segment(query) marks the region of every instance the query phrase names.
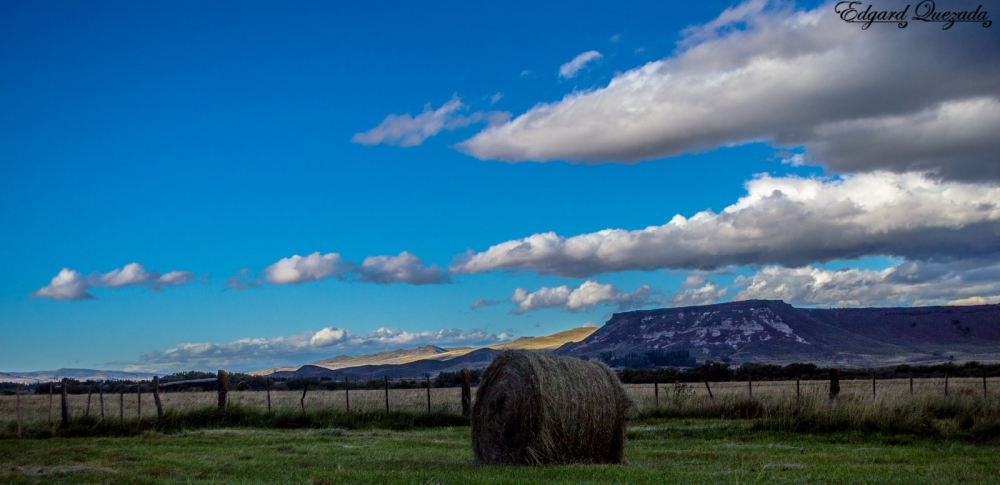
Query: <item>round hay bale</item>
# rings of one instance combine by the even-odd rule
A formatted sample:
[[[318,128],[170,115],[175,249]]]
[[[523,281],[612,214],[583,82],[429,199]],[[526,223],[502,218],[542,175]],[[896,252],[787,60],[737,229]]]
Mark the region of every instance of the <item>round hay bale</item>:
[[[602,363],[544,353],[520,351],[505,351],[497,356],[483,374],[472,413],[472,442],[475,462],[489,465],[534,465],[580,463],[620,463],[623,455],[626,419],[632,404],[615,373]]]

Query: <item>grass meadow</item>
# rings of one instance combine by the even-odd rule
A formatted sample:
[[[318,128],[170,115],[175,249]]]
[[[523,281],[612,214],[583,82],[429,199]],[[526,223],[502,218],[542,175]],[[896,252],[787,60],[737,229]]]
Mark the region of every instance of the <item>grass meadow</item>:
[[[390,390],[390,414],[385,412],[385,391],[351,390],[351,413],[346,412],[343,391],[308,391],[302,412],[300,391],[271,392],[272,412],[268,412],[265,392],[230,392],[227,410],[216,409],[216,392],[180,392],[162,394],[166,415],[158,420],[151,394],[142,395],[142,419],[138,419],[136,394],[125,394],[125,422],[119,420],[120,395],[104,395],[105,418],[101,420],[98,394],[91,395],[90,414],[86,416],[86,395],[69,396],[73,425],[60,430],[60,395],[52,396],[52,427],[48,425],[48,395],[21,396],[22,439],[17,438],[15,396],[0,396],[0,483],[161,483],[165,482],[236,483],[665,483],[998,483],[1000,474],[1000,379],[989,380],[984,397],[982,379],[950,379],[946,398],[943,379],[917,379],[911,396],[908,379],[877,381],[874,399],[870,381],[841,381],[841,397],[831,402],[826,381],[803,381],[797,394],[795,382],[754,382],[752,398],[746,382],[712,383],[712,398],[702,384],[671,384],[626,386],[637,405],[629,426],[624,465],[505,468],[473,466],[468,423],[460,414],[460,388],[432,388],[431,413],[427,413],[426,389]]]

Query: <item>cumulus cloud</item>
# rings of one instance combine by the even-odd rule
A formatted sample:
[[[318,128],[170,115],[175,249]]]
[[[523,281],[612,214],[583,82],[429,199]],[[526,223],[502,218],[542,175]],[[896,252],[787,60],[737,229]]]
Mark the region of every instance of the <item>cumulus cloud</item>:
[[[352,266],[344,263],[340,255],[336,253],[321,254],[317,251],[305,257],[294,255],[288,258],[283,258],[265,269],[266,278],[268,282],[275,284],[297,284],[309,281],[316,281],[331,277],[338,277]]]
[[[706,305],[718,302],[726,293],[728,289],[727,287],[719,288],[717,284],[713,282],[706,282],[703,286],[694,288],[688,288],[678,292],[671,297],[670,304],[676,307]]]
[[[588,321],[582,325],[582,327],[587,328],[597,328],[601,326],[601,325],[596,322],[592,321]]]
[[[624,311],[652,304],[656,304],[662,301],[661,291],[652,289],[648,286],[642,286],[630,293],[622,292],[613,285],[609,284],[601,284],[595,281],[587,280],[577,288],[573,289],[565,285],[553,288],[545,287],[533,292],[521,288],[517,288],[510,300],[517,307],[509,313],[516,314],[522,314],[530,311],[548,308],[560,308],[564,311],[573,312],[585,312],[597,305],[616,305],[619,311]]]
[[[510,119],[510,113],[496,111],[490,112],[476,112],[466,116],[459,113],[468,107],[462,103],[458,97],[454,97],[435,111],[428,103],[422,113],[414,117],[408,113],[401,115],[390,114],[376,127],[364,132],[355,134],[352,138],[351,142],[371,146],[381,144],[396,145],[404,147],[418,146],[425,140],[443,130],[452,130],[477,123],[485,122],[490,126],[501,124]],[[494,104],[499,98],[497,93],[491,100]]]
[[[438,284],[451,282],[447,270],[434,265],[425,266],[420,258],[403,250],[398,256],[374,256],[365,258],[360,266],[355,271],[361,281],[383,284],[398,283],[406,283],[414,285]]]
[[[559,71],[559,76],[569,79],[575,77],[581,69],[583,69],[587,64],[598,60],[604,57],[599,52],[591,50],[580,54],[570,61],[560,66]]]
[[[193,272],[187,271],[172,271],[162,275],[157,272],[147,272],[142,265],[134,262],[103,274],[95,272],[85,276],[74,270],[64,268],[51,280],[50,284],[30,294],[30,298],[48,298],[56,300],[77,301],[95,298],[88,290],[92,287],[98,287],[117,288],[131,286],[146,286],[148,290],[159,291],[163,286],[174,287],[186,284],[194,280],[195,276]]]
[[[48,298],[56,300],[73,301],[78,301],[86,299],[94,299],[94,296],[87,292],[92,282],[78,272],[64,267],[50,282],[50,284],[30,294],[30,298]]]
[[[758,265],[777,264],[792,267],[837,259],[849,259],[877,255],[901,257],[912,260],[935,258],[976,258],[1000,253],[1000,187],[936,180],[920,174],[875,172],[845,176],[838,179],[759,176],[746,183],[747,195],[718,213],[703,211],[688,219],[678,214],[669,223],[638,230],[609,229],[566,238],[550,232],[498,244],[482,252],[459,255],[452,264],[452,273],[478,273],[497,270],[514,270],[581,278],[608,272],[669,268],[710,270],[728,265]]]
[[[352,352],[392,350],[403,346],[411,348],[426,345],[453,346],[468,346],[491,345],[514,340],[511,335],[504,333],[498,335],[477,329],[465,331],[453,328],[434,331],[419,331],[413,332],[383,327],[366,334],[358,335],[347,329],[329,327],[316,331],[307,331],[292,335],[267,338],[245,338],[226,343],[185,343],[166,350],[151,352],[141,355],[138,361],[130,363],[125,370],[172,371],[197,369],[208,370],[223,368],[234,370],[250,370],[277,365],[300,364],[304,361],[329,357],[331,352]]]
[[[883,270],[870,270],[847,268],[837,271],[809,266],[794,268],[772,266],[766,267],[749,276],[739,276],[734,283],[744,288],[733,300],[758,299],[780,299],[795,305],[811,305],[827,307],[891,306],[954,304],[984,304],[996,301],[1000,296],[1000,263],[984,261],[922,262],[908,261]]]
[[[832,1],[810,10],[795,10],[783,2],[750,1],[726,10],[713,22],[684,31],[685,37],[672,57],[652,62],[615,76],[606,87],[586,92],[575,92],[554,103],[540,104],[505,124],[488,128],[458,146],[465,152],[482,159],[513,161],[634,162],[763,140],[779,146],[805,146],[805,159],[845,173],[881,169],[895,171],[928,170],[948,179],[1000,179],[1000,168],[994,158],[1000,143],[1000,87],[1000,49],[1000,30],[980,28],[950,29],[947,36],[927,25],[911,25],[905,30],[878,24],[866,30],[837,18]]]
[[[274,284],[296,284],[311,281],[317,281],[332,277],[381,284],[403,283],[418,285],[450,283],[450,277],[447,270],[436,265],[425,266],[420,258],[403,250],[398,256],[371,256],[364,259],[360,266],[345,260],[337,253],[322,254],[318,251],[304,257],[297,255],[282,259],[263,270],[268,282]],[[239,290],[251,287],[261,287],[261,279],[248,277],[249,270],[242,270],[238,276],[231,277],[227,283],[231,288]]]

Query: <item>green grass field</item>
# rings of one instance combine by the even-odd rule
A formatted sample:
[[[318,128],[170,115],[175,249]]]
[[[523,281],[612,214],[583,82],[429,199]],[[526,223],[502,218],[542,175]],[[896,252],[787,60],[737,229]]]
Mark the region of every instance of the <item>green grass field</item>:
[[[166,482],[319,484],[324,483],[689,483],[997,483],[1000,479],[997,443],[971,444],[958,441],[852,432],[819,434],[801,434],[754,430],[747,420],[645,420],[629,428],[625,464],[618,466],[581,466],[501,468],[472,465],[468,426],[403,431],[322,429],[301,430],[247,429],[209,429],[168,434],[151,433],[123,438],[0,439],[0,483],[162,483]]]

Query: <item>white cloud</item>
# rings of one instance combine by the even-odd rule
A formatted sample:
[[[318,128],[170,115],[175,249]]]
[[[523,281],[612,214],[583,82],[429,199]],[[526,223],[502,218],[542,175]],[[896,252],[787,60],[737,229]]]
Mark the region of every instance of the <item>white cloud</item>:
[[[418,146],[426,139],[437,134],[442,130],[451,130],[477,123],[485,122],[490,126],[501,124],[509,119],[511,113],[501,112],[477,112],[464,116],[457,113],[468,107],[456,96],[436,110],[432,110],[429,104],[425,106],[424,111],[415,117],[408,113],[401,115],[390,114],[377,126],[365,132],[355,134],[352,138],[351,142],[371,146],[381,144],[397,145],[404,147]],[[493,102],[500,100],[494,95]]]
[[[580,54],[570,61],[560,66],[559,71],[559,76],[569,79],[575,77],[581,69],[582,69],[589,63],[598,60],[603,57],[599,52],[591,50]]]
[[[675,307],[706,305],[716,303],[724,296],[728,289],[727,287],[719,288],[717,284],[713,282],[706,282],[703,286],[695,288],[688,288],[678,292],[670,298],[670,304]]]
[[[996,299],[1000,293],[1000,262],[979,261],[937,262],[905,262],[880,271],[848,268],[837,271],[808,266],[796,268],[766,267],[749,276],[739,276],[734,283],[744,288],[733,300],[758,299],[780,299],[795,305],[812,305],[830,307],[891,306],[953,304],[986,304]]]
[[[420,258],[403,250],[398,256],[374,256],[365,258],[360,267],[355,270],[361,281],[384,284],[397,283],[406,283],[414,285],[449,283],[450,279],[446,270],[435,265],[425,266]]]
[[[296,284],[311,281],[315,281],[338,275],[351,268],[349,264],[344,264],[340,255],[336,253],[330,253],[322,255],[317,251],[305,257],[295,255],[280,260],[265,269],[266,278],[268,282],[275,284]]]
[[[708,281],[704,277],[697,275],[690,275],[685,278],[681,284],[681,287],[695,287],[703,285]]]
[[[130,286],[146,286],[148,290],[158,291],[164,286],[174,287],[186,284],[194,280],[195,276],[193,272],[187,271],[172,271],[162,275],[156,272],[147,272],[142,265],[134,262],[103,274],[96,272],[86,276],[74,270],[63,268],[56,277],[51,280],[49,285],[30,294],[30,298],[48,298],[56,300],[77,301],[95,298],[88,290],[92,287],[118,288]]]
[[[503,125],[488,128],[458,146],[477,158],[511,161],[637,162],[761,140],[782,146],[806,146],[806,159],[838,171],[889,170],[893,171],[930,170],[948,179],[1000,179],[1000,171],[995,158],[1000,142],[1000,88],[1000,50],[987,47],[1000,45],[1000,29],[951,29],[948,36],[923,24],[901,29],[877,25],[866,30],[837,18],[831,1],[808,11],[785,8],[789,4],[751,1],[729,9],[707,25],[687,30],[676,54],[615,76],[605,88],[566,95],[560,102],[538,105]]]
[[[115,269],[103,275],[98,278],[98,283],[102,286],[113,288],[136,285],[142,285],[147,283],[151,276],[144,270],[143,266],[137,263],[130,263],[119,269]]]
[[[78,301],[86,299],[94,299],[93,295],[89,294],[88,290],[91,285],[89,281],[78,272],[64,267],[50,282],[50,284],[30,294],[30,298],[48,298],[56,300],[73,301]]]
[[[601,325],[596,322],[592,321],[588,321],[582,325],[582,327],[587,328],[599,328]]]
[[[436,331],[422,331],[412,332],[383,327],[364,335],[357,335],[346,329],[328,327],[317,331],[307,331],[292,335],[269,338],[245,338],[226,343],[185,343],[166,350],[151,352],[141,355],[138,361],[130,363],[126,369],[132,371],[151,371],[210,370],[222,368],[230,370],[250,370],[279,365],[301,364],[311,360],[329,357],[331,352],[372,352],[406,347],[411,348],[426,345],[451,346],[475,346],[496,344],[513,340],[513,336],[503,333],[498,335],[476,329],[465,331],[453,328]]]
[[[712,269],[730,265],[754,265],[777,264],[794,267],[824,261],[879,255],[911,259],[983,257],[1000,253],[1000,187],[935,180],[922,175],[875,172],[834,179],[760,176],[746,183],[747,194],[721,212],[702,211],[689,219],[677,214],[669,223],[640,230],[609,229],[566,238],[549,232],[497,244],[482,252],[459,255],[452,264],[452,273],[478,273],[499,270],[516,270],[571,277],[586,277],[603,273],[633,270],[680,269]]]
[[[585,312],[597,305],[617,305],[619,310],[623,311],[661,302],[661,294],[658,290],[654,290],[647,286],[642,286],[630,293],[623,293],[612,284],[601,284],[595,281],[587,280],[574,290],[565,285],[553,288],[545,287],[533,292],[518,287],[509,301],[518,306],[509,313],[516,314],[521,314],[534,310],[549,308],[560,308],[564,311],[575,312]]]
[[[189,271],[171,271],[154,279],[154,282],[159,285],[174,287],[186,284],[192,281],[195,277],[194,273]]]

